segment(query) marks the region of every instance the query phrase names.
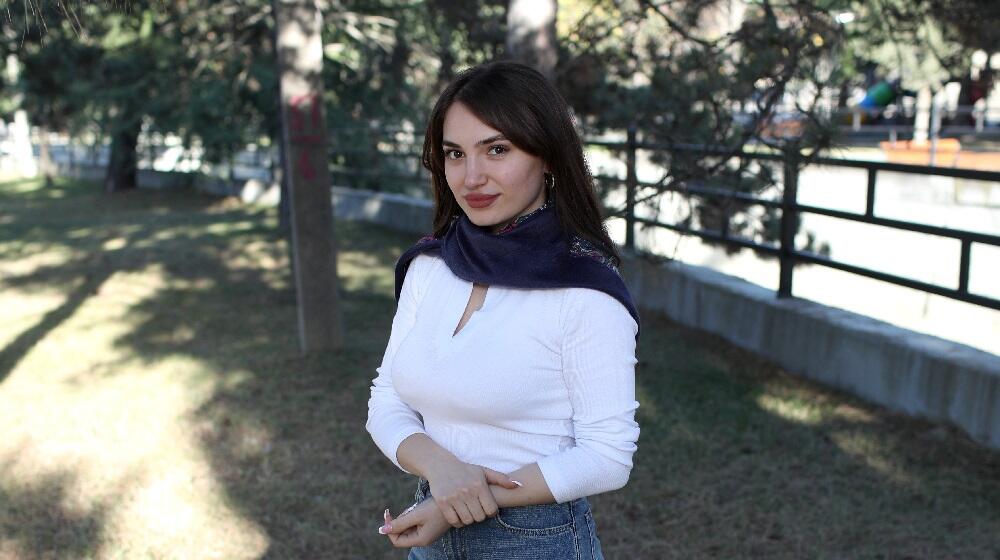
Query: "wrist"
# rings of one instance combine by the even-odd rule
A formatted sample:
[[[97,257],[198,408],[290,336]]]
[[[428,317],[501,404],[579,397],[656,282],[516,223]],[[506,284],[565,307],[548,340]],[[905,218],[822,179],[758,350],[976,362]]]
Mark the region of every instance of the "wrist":
[[[397,460],[406,471],[430,480],[435,472],[458,461],[456,457],[447,450],[440,446],[424,433],[416,433],[403,440],[397,450]]]
[[[448,471],[458,464],[462,463],[458,458],[443,448],[436,448],[433,452],[428,454],[424,462],[422,476],[430,482],[435,478],[438,473]]]

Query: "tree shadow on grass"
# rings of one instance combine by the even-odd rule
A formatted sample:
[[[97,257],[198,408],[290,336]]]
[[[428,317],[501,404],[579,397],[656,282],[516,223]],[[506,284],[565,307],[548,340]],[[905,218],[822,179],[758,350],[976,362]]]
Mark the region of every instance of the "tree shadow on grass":
[[[265,558],[323,557],[370,558],[399,556],[376,531],[382,509],[392,505],[397,512],[412,494],[412,482],[379,454],[364,428],[369,385],[386,345],[394,307],[391,288],[367,277],[372,266],[382,270],[391,265],[409,237],[350,224],[338,224],[342,276],[349,269],[341,299],[345,343],[342,352],[299,357],[295,301],[282,262],[280,279],[251,269],[232,270],[227,264],[226,249],[204,245],[168,270],[189,286],[202,277],[217,279],[203,290],[165,289],[133,310],[137,317],[145,317],[120,343],[147,359],[177,354],[195,356],[219,372],[238,371],[250,374],[237,383],[220,390],[196,412],[208,428],[200,434],[217,477],[224,485],[231,505],[265,529],[271,544]],[[170,335],[181,328],[193,329],[195,335],[181,342]]]
[[[32,327],[24,331],[13,341],[7,344],[0,352],[0,384],[11,373],[20,361],[37,343],[43,339],[54,329],[75,313],[78,308],[97,291],[110,275],[110,270],[106,268],[99,268],[94,275],[89,275],[73,289],[63,303],[56,308],[48,312]]]
[[[99,550],[106,518],[107,508],[101,504],[83,512],[67,506],[74,477],[69,473],[37,475],[31,484],[13,484],[0,479],[0,558],[13,558],[27,560],[53,558],[93,558]],[[8,472],[11,466],[9,462],[0,462],[0,473]]]
[[[5,193],[8,202],[0,228],[0,258],[10,261],[43,253],[70,253],[68,258],[0,279],[4,287],[20,290],[51,289],[70,291],[65,302],[23,333],[4,352],[5,376],[35,344],[66,321],[110,275],[158,266],[164,276],[163,287],[128,310],[127,321],[135,326],[115,344],[148,363],[172,356],[191,356],[228,381],[194,414],[208,458],[232,508],[263,528],[271,544],[268,557],[328,557],[334,549],[349,557],[375,558],[392,551],[383,537],[375,533],[381,510],[393,502],[406,506],[411,482],[379,454],[364,430],[368,385],[384,348],[394,308],[390,279],[370,271],[390,267],[403,247],[416,239],[351,224],[338,224],[342,268],[349,271],[342,301],[346,331],[344,352],[298,357],[295,299],[289,284],[285,242],[275,231],[275,216],[270,210],[220,205],[219,201],[185,193],[136,192],[119,199],[73,186],[66,189],[70,197],[31,196],[27,202]],[[70,381],[82,387],[103,373],[82,372]],[[228,383],[234,372],[243,380]]]

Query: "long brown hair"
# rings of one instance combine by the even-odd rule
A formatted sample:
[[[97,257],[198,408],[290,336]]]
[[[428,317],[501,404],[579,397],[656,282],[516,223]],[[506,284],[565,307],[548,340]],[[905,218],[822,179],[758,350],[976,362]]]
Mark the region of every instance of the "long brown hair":
[[[503,61],[472,67],[456,75],[435,104],[426,129],[422,159],[424,167],[431,171],[435,205],[433,235],[438,238],[444,235],[453,217],[463,213],[447,183],[444,169],[443,128],[446,112],[456,102],[461,102],[482,121],[500,132],[517,147],[543,160],[555,180],[552,196],[557,216],[564,231],[584,238],[599,247],[620,267],[620,256],[606,229],[600,211],[592,177],[584,158],[581,139],[572,123],[568,106],[560,94],[538,71],[521,64]]]

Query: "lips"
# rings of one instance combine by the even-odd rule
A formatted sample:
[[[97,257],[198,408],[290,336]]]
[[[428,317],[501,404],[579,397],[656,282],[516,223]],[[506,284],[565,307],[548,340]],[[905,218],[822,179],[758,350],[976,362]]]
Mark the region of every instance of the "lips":
[[[489,206],[501,195],[498,194],[494,195],[468,195],[464,197],[470,207],[478,209],[484,208]]]

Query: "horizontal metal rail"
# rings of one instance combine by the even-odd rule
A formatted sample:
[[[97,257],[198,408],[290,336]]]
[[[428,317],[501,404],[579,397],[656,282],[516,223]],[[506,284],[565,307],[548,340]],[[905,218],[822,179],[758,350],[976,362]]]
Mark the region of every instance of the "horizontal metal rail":
[[[594,178],[605,184],[624,184],[626,188],[626,207],[609,213],[626,218],[626,247],[634,249],[634,234],[631,230],[638,224],[664,228],[710,241],[752,250],[780,258],[780,278],[778,296],[791,296],[794,265],[798,263],[815,264],[994,309],[1000,310],[1000,300],[968,291],[973,242],[1000,247],[1000,235],[996,235],[883,217],[874,214],[878,172],[901,173],[924,176],[935,176],[1000,183],[1000,172],[821,157],[804,158],[771,152],[752,152],[709,146],[637,142],[634,129],[630,129],[627,142],[600,140],[585,142],[590,146],[597,146],[627,153],[627,179],[599,176]],[[811,213],[856,222],[957,240],[960,244],[960,256],[955,287],[947,287],[847,263],[795,248],[794,239],[800,213]],[[635,162],[637,150],[690,153],[702,157],[743,158],[781,163],[784,171],[782,200],[771,200],[749,193],[697,184],[643,183],[636,180]],[[781,233],[779,245],[764,244],[728,233],[728,220],[724,220],[719,232],[693,228],[686,225],[671,224],[635,215],[634,206],[652,198],[635,200],[639,189],[653,188],[657,193],[674,192],[687,196],[730,199],[743,204],[753,204],[781,210]],[[857,213],[798,203],[797,196],[799,169],[800,165],[822,165],[866,170],[865,212]]]
[[[802,158],[804,164],[843,167],[924,175],[929,175],[995,182],[1000,181],[1000,171],[942,167],[861,160],[824,157]],[[742,150],[733,150],[716,146],[702,146],[687,144],[636,143],[634,149],[638,150],[695,153],[708,156],[727,156],[733,158],[740,158],[784,162],[788,156],[772,152],[750,152]],[[586,141],[587,145],[601,146],[617,150],[630,150],[628,143],[619,141]]]
[[[686,234],[694,235],[708,240],[727,243],[733,245],[751,249],[773,256],[779,256],[780,249],[777,245],[759,243],[752,240],[737,236],[733,236],[706,230],[702,230],[661,222],[651,219],[635,217],[636,222],[671,230]]]
[[[801,212],[805,212],[819,214],[846,220],[876,225],[896,229],[973,242],[1000,246],[1000,236],[936,226],[885,218],[863,214],[859,214],[809,205],[796,204],[795,209]]]
[[[795,260],[825,266],[918,290],[959,300],[995,309],[1000,311],[1000,300],[967,292],[967,273],[964,287],[960,284],[960,289],[951,289],[935,284],[920,281],[905,277],[882,272],[833,260],[814,253],[794,251]]]

